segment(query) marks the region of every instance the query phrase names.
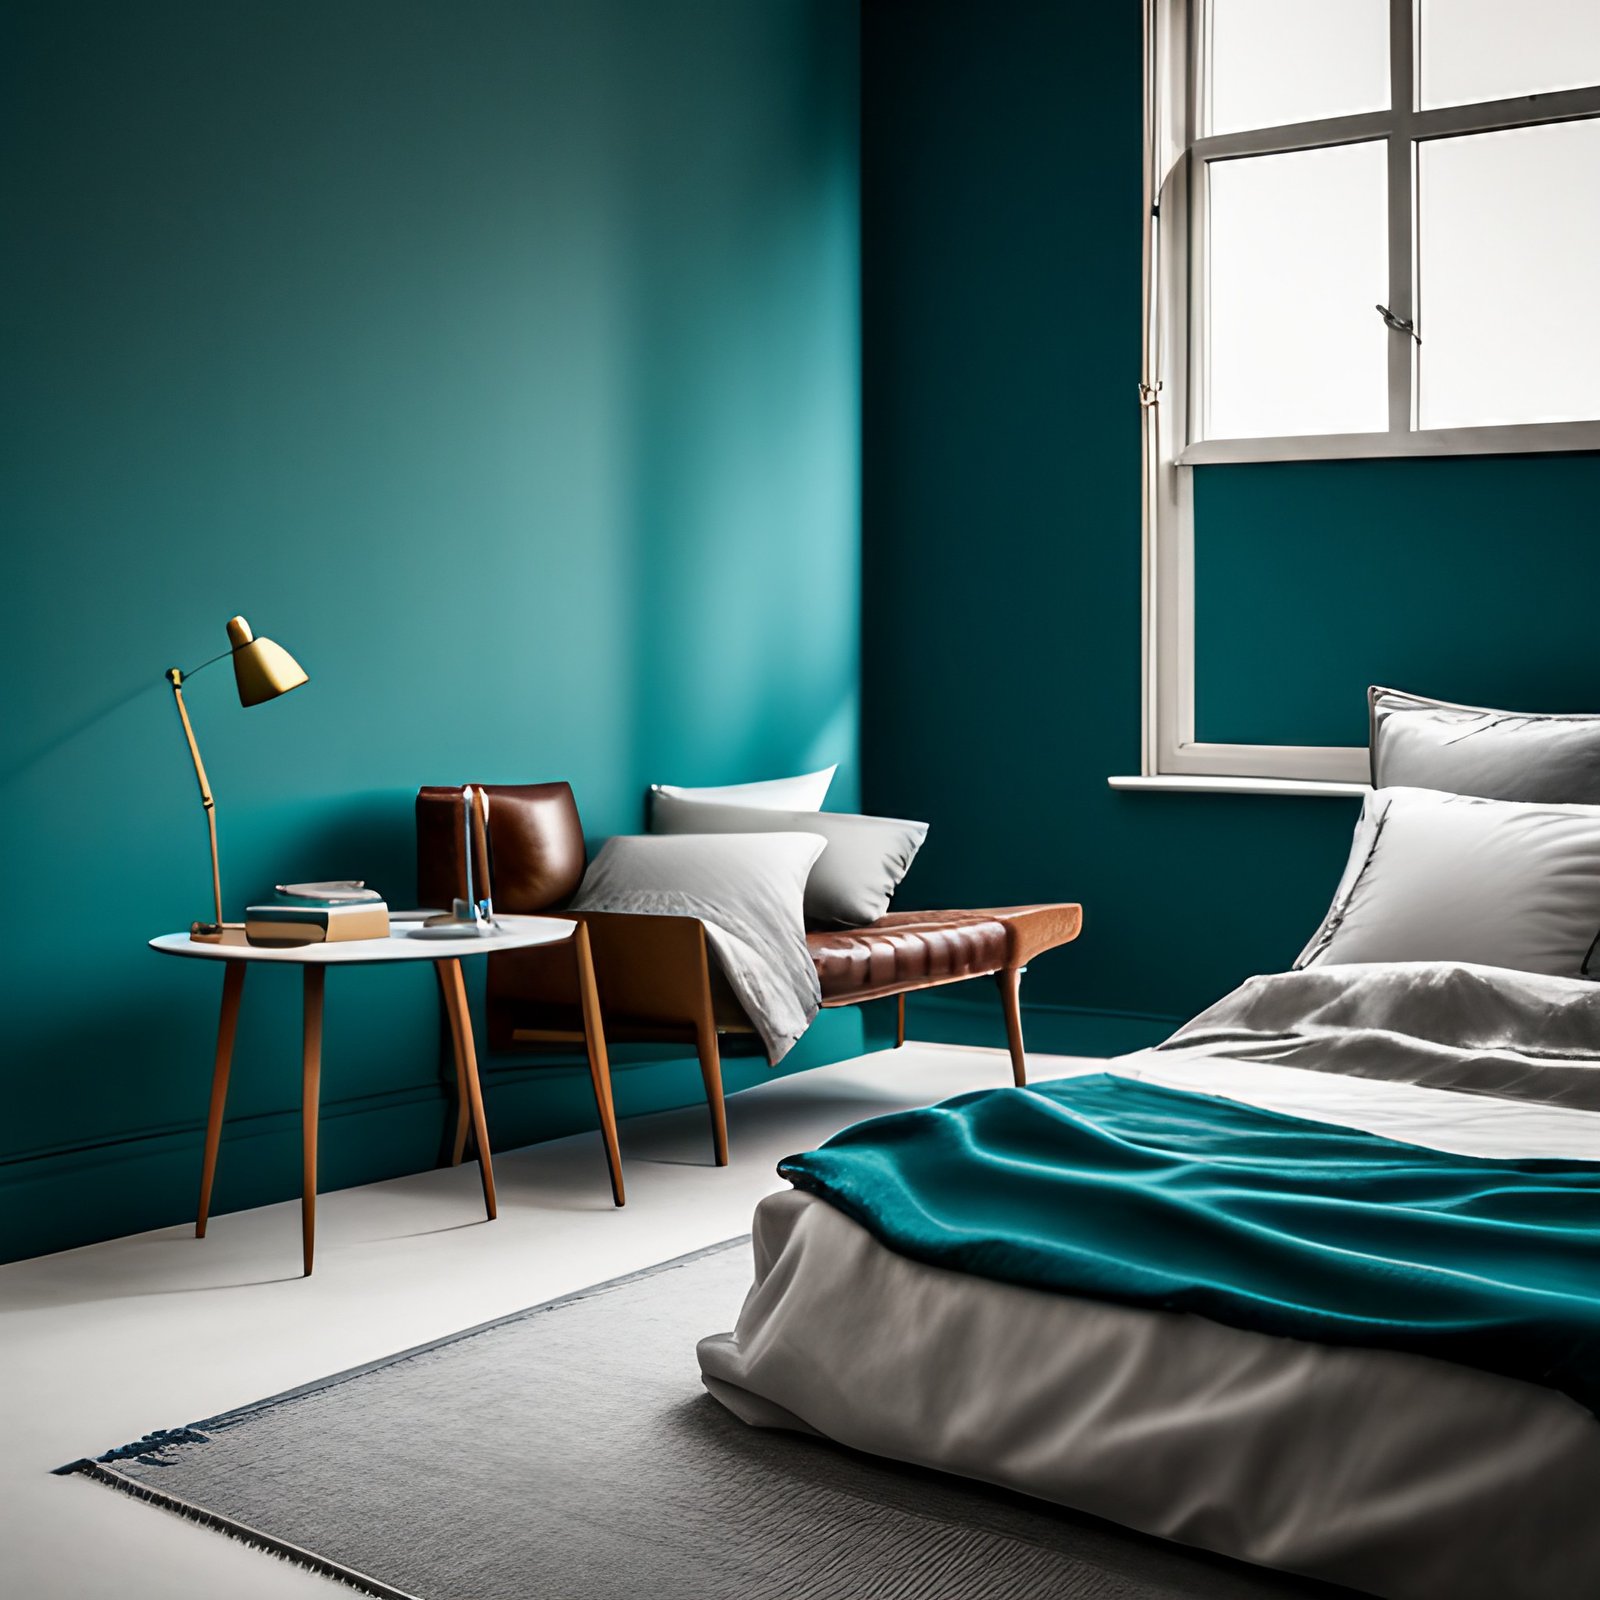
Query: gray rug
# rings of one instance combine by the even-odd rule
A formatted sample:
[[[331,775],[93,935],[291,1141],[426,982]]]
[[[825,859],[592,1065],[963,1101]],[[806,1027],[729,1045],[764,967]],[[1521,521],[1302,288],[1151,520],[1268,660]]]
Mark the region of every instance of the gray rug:
[[[747,1241],[736,1240],[185,1428],[169,1431],[69,1467],[379,1596],[441,1600],[1012,1600],[1046,1596],[1088,1600],[1259,1600],[1334,1595],[1333,1590],[1187,1552],[1034,1501],[855,1454],[812,1438],[747,1428],[702,1392],[693,1348],[699,1336],[730,1326],[750,1279]]]

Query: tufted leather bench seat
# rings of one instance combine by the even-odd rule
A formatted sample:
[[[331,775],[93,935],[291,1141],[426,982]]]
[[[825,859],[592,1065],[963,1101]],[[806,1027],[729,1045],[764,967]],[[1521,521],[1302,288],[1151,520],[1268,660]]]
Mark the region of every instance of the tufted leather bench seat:
[[[818,972],[824,1004],[858,1003],[918,988],[994,973],[1005,965],[1009,942],[1005,924],[989,914],[955,911],[892,913],[873,923],[855,929],[809,933],[806,939]]]
[[[906,993],[992,974],[1000,988],[1014,1081],[1019,1087],[1027,1083],[1020,1010],[1020,978],[1033,956],[1076,939],[1081,928],[1082,907],[1074,903],[1046,903],[1014,907],[894,913],[861,928],[807,934],[808,945],[818,970],[824,1007],[850,1005],[881,998],[898,997],[896,1045],[904,1044]]]

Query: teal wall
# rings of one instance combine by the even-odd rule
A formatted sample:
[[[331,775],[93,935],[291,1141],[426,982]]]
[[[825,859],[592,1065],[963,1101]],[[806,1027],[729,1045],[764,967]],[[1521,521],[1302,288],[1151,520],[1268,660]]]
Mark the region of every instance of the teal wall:
[[[419,781],[572,779],[592,835],[634,828],[649,780],[730,781],[842,760],[833,800],[932,821],[906,904],[1082,898],[1085,937],[1029,974],[1030,1038],[1044,1046],[1112,1051],[1150,1040],[1251,972],[1283,966],[1320,914],[1348,843],[1350,802],[1113,794],[1104,778],[1138,768],[1138,8],[868,0],[861,21],[861,142],[854,0],[385,0],[17,4],[0,17],[0,117],[6,152],[0,612],[0,862],[14,899],[3,950],[9,1089],[0,1128],[0,1258],[185,1219],[192,1209],[217,986],[213,971],[150,956],[142,941],[206,909],[204,831],[161,669],[213,655],[234,610],[290,646],[313,673],[307,690],[243,713],[220,666],[194,682],[191,702],[219,796],[231,904],[288,877],[362,873],[400,902],[412,891],[410,795]],[[1600,690],[1589,621],[1596,459],[1216,467],[1197,474],[1199,730],[1205,737],[1358,741],[1367,680],[1504,703],[1592,707]],[[430,1165],[447,1119],[433,994],[423,973],[371,971],[330,985],[323,1170],[329,1188]],[[217,1203],[222,1211],[296,1193],[298,1006],[291,975],[259,972],[249,983]],[[590,1125],[582,1070],[499,1062],[488,1093],[500,1145]],[[993,998],[959,989],[912,1001],[915,1031],[995,1043]],[[700,1098],[692,1065],[644,1061],[618,1071],[624,1113]],[[859,1046],[861,1019],[831,1012],[793,1060],[800,1067]]]
[[[1204,740],[1364,744],[1367,684],[1389,684],[1464,702],[1550,710],[1589,710],[1600,704],[1600,650],[1596,649],[1595,584],[1600,575],[1594,512],[1600,504],[1600,456],[1536,456],[1463,459],[1267,464],[1196,470],[1196,735]]]
[[[592,835],[636,828],[648,781],[727,782],[841,760],[836,800],[855,800],[859,613],[856,16],[853,0],[342,0],[18,1],[0,21],[6,229],[2,291],[5,585],[0,586],[0,867],[11,901],[4,942],[6,1112],[0,1119],[0,1255],[23,1255],[191,1216],[217,994],[216,971],[151,955],[143,941],[205,912],[209,895],[202,819],[162,670],[214,655],[235,610],[295,651],[313,682],[286,699],[241,712],[224,665],[194,680],[190,702],[219,799],[226,888],[233,910],[284,878],[360,874],[403,903],[413,891],[411,797],[418,782],[572,780]],[[337,974],[329,985],[323,1167],[327,1187],[430,1165],[445,1121],[431,977],[419,969]],[[247,986],[217,1206],[225,1210],[297,1193],[298,1001],[291,973],[256,972]],[[581,1072],[502,1067],[488,1090],[497,1144],[588,1126],[593,1111]],[[622,1111],[699,1098],[697,1071],[672,1063],[619,1073]],[[830,1018],[801,1061],[860,1041],[850,1015]]]
[[[1091,1052],[1146,1043],[1253,972],[1287,966],[1321,916],[1347,851],[1354,801],[1113,793],[1105,778],[1139,770],[1139,538],[1140,8],[997,0],[978,11],[959,0],[867,0],[863,13],[864,791],[868,807],[927,818],[933,826],[912,880],[919,902],[954,905],[1065,897],[1085,903],[1083,938],[1029,973],[1031,1038]],[[1600,459],[1548,458],[1222,467],[1197,473],[1198,727],[1203,738],[1362,742],[1365,685],[1384,680],[1454,698],[1554,708],[1600,703],[1593,622]],[[993,1000],[961,991],[912,1005],[913,1028],[997,1039]]]

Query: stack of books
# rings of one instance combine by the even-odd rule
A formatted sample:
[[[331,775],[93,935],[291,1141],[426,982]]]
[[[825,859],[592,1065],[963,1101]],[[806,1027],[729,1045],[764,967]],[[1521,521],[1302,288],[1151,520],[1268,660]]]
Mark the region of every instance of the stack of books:
[[[246,941],[253,945],[279,948],[388,937],[389,929],[388,907],[380,895],[356,880],[320,883],[278,885],[273,903],[246,907]]]

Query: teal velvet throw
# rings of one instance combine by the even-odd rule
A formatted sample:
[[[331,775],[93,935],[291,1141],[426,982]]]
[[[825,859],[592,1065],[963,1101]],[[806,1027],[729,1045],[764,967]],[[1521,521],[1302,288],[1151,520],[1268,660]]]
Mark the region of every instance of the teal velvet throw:
[[[891,1249],[925,1263],[1029,1287],[1201,1315],[1237,1327],[1334,1344],[1378,1347],[1441,1358],[1557,1388],[1600,1416],[1600,1164],[1570,1160],[1469,1158],[1104,1073],[1029,1088],[986,1091],[852,1126],[815,1151],[781,1162],[780,1174],[846,1212]]]

